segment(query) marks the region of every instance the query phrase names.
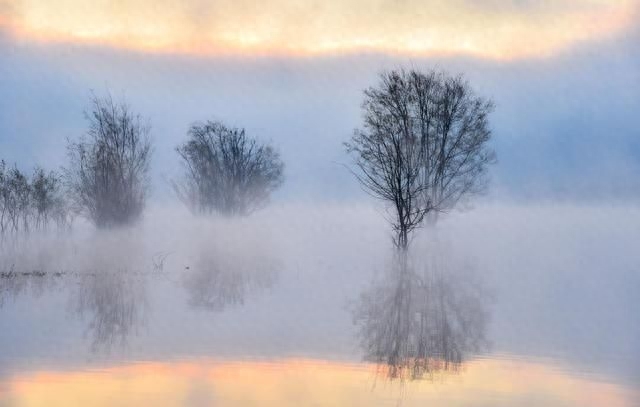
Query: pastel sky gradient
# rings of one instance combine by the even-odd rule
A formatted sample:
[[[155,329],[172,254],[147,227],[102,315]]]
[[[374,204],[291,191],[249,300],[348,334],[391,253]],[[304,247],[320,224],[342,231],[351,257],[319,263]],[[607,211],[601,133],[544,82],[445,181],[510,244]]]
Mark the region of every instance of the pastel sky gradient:
[[[192,122],[215,118],[240,127],[279,146],[287,166],[285,186],[278,196],[345,198],[359,195],[359,188],[343,165],[348,162],[342,144],[359,124],[362,90],[376,83],[378,72],[396,67],[435,68],[464,74],[478,92],[494,100],[497,107],[491,121],[499,163],[492,169],[492,195],[525,198],[635,199],[640,196],[640,133],[636,122],[640,106],[640,3],[636,0],[533,1],[407,0],[296,1],[114,0],[0,0],[0,157],[27,170],[37,164],[53,168],[66,164],[65,139],[79,137],[86,129],[83,113],[92,91],[124,99],[151,122],[156,147],[154,158],[154,194],[160,197],[169,195],[166,179],[176,176],[180,169],[174,150]]]
[[[181,52],[193,54],[258,54],[313,55],[341,52],[369,51],[421,55],[467,54],[487,58],[508,59],[551,55],[581,42],[615,36],[633,24],[635,4],[632,0],[534,1],[506,1],[433,0],[428,2],[413,0],[395,1],[391,0],[311,1],[278,0],[266,2],[226,0],[212,2],[203,0],[169,1],[140,0],[134,1],[19,0],[5,4],[2,21],[16,37],[44,41],[68,41],[108,45],[118,48],[159,52]]]

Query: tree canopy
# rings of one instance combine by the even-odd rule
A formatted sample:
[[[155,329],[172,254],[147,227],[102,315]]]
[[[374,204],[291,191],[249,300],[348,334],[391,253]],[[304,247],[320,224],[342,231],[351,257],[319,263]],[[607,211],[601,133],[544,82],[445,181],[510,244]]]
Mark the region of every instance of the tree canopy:
[[[246,135],[245,130],[226,126],[220,122],[209,121],[192,125],[188,132],[188,139],[176,149],[184,164],[185,174],[181,180],[173,183],[174,188],[180,198],[196,213],[209,213],[216,211],[225,215],[246,215],[263,206],[268,200],[272,191],[282,185],[284,165],[280,158],[278,151],[268,144],[262,143]]]
[[[353,156],[357,169],[356,176],[365,189],[374,196],[390,203],[394,210],[392,222],[395,233],[395,245],[406,250],[411,231],[420,226],[428,215],[448,211],[461,200],[484,189],[488,164],[495,162],[495,153],[488,145],[491,135],[488,117],[494,106],[491,101],[477,95],[465,78],[431,70],[425,73],[415,70],[393,70],[381,74],[379,85],[365,89],[363,105],[363,128],[355,131],[346,148]]]

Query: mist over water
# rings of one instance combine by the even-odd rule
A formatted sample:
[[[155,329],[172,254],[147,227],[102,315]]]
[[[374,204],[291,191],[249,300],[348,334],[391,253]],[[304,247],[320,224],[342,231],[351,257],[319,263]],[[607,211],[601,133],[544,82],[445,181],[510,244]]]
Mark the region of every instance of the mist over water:
[[[640,283],[637,271],[640,209],[634,205],[548,205],[486,204],[464,212],[453,212],[435,226],[421,230],[412,243],[411,263],[416,276],[432,285],[411,284],[412,295],[401,294],[400,310],[383,304],[397,293],[398,273],[391,273],[394,262],[383,208],[374,204],[278,204],[242,219],[192,217],[184,208],[155,207],[134,227],[105,231],[79,227],[70,236],[39,236],[3,248],[0,296],[0,341],[3,381],[16,372],[56,366],[76,370],[136,361],[196,360],[280,360],[306,358],[356,364],[368,361],[379,367],[367,377],[400,377],[397,363],[427,362],[403,378],[461,377],[480,360],[531,360],[584,380],[615,384],[632,389],[638,378],[640,325],[635,314],[639,304],[634,290]],[[409,324],[400,336],[392,330],[394,312]],[[385,349],[399,340],[407,342],[400,354],[392,358]],[[437,325],[416,325],[410,322],[418,314]],[[438,298],[447,300],[442,309]]]

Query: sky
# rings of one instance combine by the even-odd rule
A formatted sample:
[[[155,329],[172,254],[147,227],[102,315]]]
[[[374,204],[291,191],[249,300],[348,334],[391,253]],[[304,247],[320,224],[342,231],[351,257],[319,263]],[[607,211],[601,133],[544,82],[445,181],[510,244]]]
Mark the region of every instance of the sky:
[[[478,93],[493,99],[497,107],[490,119],[498,162],[491,170],[492,185],[488,199],[545,200],[634,200],[640,197],[640,136],[636,120],[640,107],[640,4],[636,1],[494,1],[431,1],[401,0],[300,2],[283,0],[269,2],[188,0],[179,2],[159,1],[0,0],[0,157],[27,170],[38,164],[48,169],[66,165],[66,139],[80,137],[87,128],[83,115],[93,91],[123,99],[150,121],[155,146],[152,175],[154,200],[172,199],[167,180],[179,176],[180,165],[174,149],[183,139],[191,122],[215,119],[248,129],[249,134],[277,145],[287,166],[285,184],[274,199],[349,200],[365,197],[345,166],[349,163],[342,144],[361,123],[360,105],[364,88],[375,84],[382,70],[403,67],[427,70],[433,68],[464,74]]]

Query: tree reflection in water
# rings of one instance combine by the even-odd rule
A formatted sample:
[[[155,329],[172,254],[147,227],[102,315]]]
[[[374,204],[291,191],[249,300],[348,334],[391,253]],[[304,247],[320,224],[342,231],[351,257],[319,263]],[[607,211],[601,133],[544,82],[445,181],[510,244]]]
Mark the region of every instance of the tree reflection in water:
[[[406,254],[399,254],[385,275],[362,294],[354,310],[354,321],[359,329],[360,340],[366,360],[376,363],[384,375],[391,379],[419,379],[438,372],[457,371],[468,357],[488,346],[485,336],[488,314],[485,295],[481,284],[452,272],[433,262],[420,268],[426,271],[418,273],[416,267],[409,264]]]
[[[73,273],[69,272],[21,271],[9,270],[0,273],[0,309],[8,301],[26,295],[37,298],[44,294],[60,288],[69,293],[70,310],[82,320],[87,322],[85,334],[91,339],[91,352],[111,351],[114,346],[126,347],[130,336],[138,331],[139,327],[145,324],[148,311],[147,291],[146,286],[149,275],[144,273],[136,273],[129,270]]]
[[[117,266],[110,262],[103,263],[101,259],[83,264],[91,271],[75,272],[15,271],[11,269],[0,273],[0,309],[6,302],[24,295],[38,297],[45,292],[60,288],[68,295],[69,310],[84,324],[84,333],[90,344],[90,351],[94,353],[109,353],[114,350],[126,348],[132,336],[138,334],[141,327],[145,327],[150,309],[148,298],[148,285],[154,279],[170,281],[176,276],[186,290],[189,306],[222,312],[227,306],[243,304],[247,296],[272,286],[276,280],[279,263],[268,255],[255,255],[227,250],[216,250],[201,254],[193,265],[186,270],[163,271],[156,268],[153,272],[133,270]]]
[[[91,339],[91,350],[95,352],[102,351],[110,351],[113,346],[126,346],[130,335],[137,332],[140,326],[145,324],[148,307],[145,276],[131,271],[124,270],[113,272],[101,272],[80,274],[78,284],[78,290],[72,294],[72,306],[79,317],[88,320],[86,332]]]
[[[210,251],[201,254],[198,261],[186,271],[183,280],[183,284],[188,294],[189,304],[194,307],[215,311],[221,311],[230,306],[243,304],[246,296],[258,291],[269,288],[273,285],[277,277],[278,262],[266,255],[253,255],[246,253],[242,253],[220,252],[214,253]]]
[[[62,273],[47,273],[40,271],[26,271],[18,272],[12,268],[7,271],[0,272],[0,309],[8,300],[17,298],[19,295],[28,293],[36,298],[40,296],[47,290],[56,286],[58,278],[62,276]]]

